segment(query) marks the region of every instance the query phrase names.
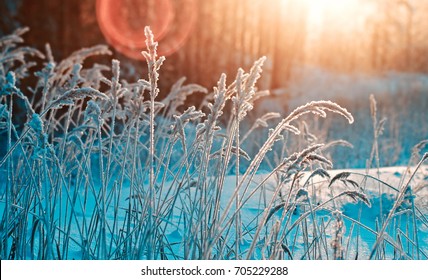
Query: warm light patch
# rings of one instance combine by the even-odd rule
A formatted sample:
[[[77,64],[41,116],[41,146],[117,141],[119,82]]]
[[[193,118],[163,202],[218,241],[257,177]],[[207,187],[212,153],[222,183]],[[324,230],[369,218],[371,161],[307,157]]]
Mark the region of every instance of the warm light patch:
[[[307,6],[308,14],[308,25],[314,28],[318,28],[327,22],[340,24],[341,26],[346,25],[350,25],[355,24],[356,20],[355,20],[359,13],[359,3],[362,1],[354,0],[300,0]]]
[[[176,0],[97,0],[96,5],[96,13],[99,26],[107,42],[113,46],[117,51],[133,59],[144,60],[141,51],[145,49],[145,43],[144,30],[145,26],[150,26],[154,34],[155,40],[159,42],[158,51],[158,55],[168,55],[173,53],[179,49],[184,43],[191,32],[196,19],[196,0],[181,0],[177,3]]]

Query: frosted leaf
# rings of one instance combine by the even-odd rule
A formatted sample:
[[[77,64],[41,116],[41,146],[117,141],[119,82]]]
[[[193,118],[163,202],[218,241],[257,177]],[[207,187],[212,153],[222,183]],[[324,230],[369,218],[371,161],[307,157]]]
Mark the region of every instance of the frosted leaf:
[[[45,46],[46,53],[46,57],[48,62],[48,64],[55,65],[54,57],[53,56],[51,47],[49,43],[46,43]]]
[[[180,115],[174,115],[173,117],[177,119],[178,117],[182,122],[186,122],[196,120],[206,115],[199,110],[196,110],[195,106],[191,106],[184,112]]]
[[[24,94],[20,91],[20,89],[16,87],[16,76],[14,72],[13,71],[9,71],[6,75],[6,77],[4,78],[0,76],[0,96],[5,96],[13,94],[15,94],[21,98],[22,99],[24,98]]]
[[[349,172],[343,172],[339,173],[332,178],[329,184],[329,187],[331,187],[331,186],[335,181],[339,180],[341,181],[349,179],[347,178],[352,174]]]
[[[76,64],[82,64],[85,59],[91,56],[100,55],[110,55],[112,54],[108,47],[104,45],[96,45],[91,47],[85,48],[83,48],[74,52],[68,57],[62,61],[58,64],[58,70],[61,74],[62,73],[67,69],[71,68]]]
[[[317,115],[323,118],[326,118],[327,115],[325,111],[322,110],[322,108],[316,107],[311,109],[313,114]]]
[[[41,119],[39,114],[35,113],[34,113],[31,118],[30,122],[27,123],[27,124],[36,134],[40,135],[44,133],[44,125],[42,119]]]
[[[162,101],[169,109],[172,113],[180,106],[185,104],[185,102],[188,96],[196,92],[208,93],[207,92],[209,91],[203,87],[195,84],[183,85],[186,79],[185,77],[181,77],[172,87],[169,93]]]
[[[343,194],[351,198],[354,202],[360,201],[364,202],[368,207],[371,207],[371,204],[368,198],[364,193],[356,191],[346,191],[341,194]]]
[[[218,118],[222,115],[226,100],[230,97],[226,96],[227,91],[226,84],[226,76],[223,72],[218,82],[217,87],[214,87],[214,103],[209,103],[208,106],[210,113],[207,118],[204,122],[204,128],[200,127],[197,130],[197,138],[200,138],[204,132],[208,140],[212,136],[214,131],[218,130],[217,122]]]
[[[157,84],[159,77],[158,71],[166,58],[162,56],[158,60],[157,49],[158,43],[154,41],[154,36],[149,26],[146,26],[144,30],[146,38],[147,51],[143,51],[142,54],[145,58],[147,63],[150,88],[150,94],[151,100],[154,100],[157,96],[159,92],[159,87],[158,89]]]
[[[164,56],[160,56],[158,60],[156,60],[155,64],[155,68],[156,70],[160,70],[160,66],[161,67],[163,63],[166,59]]]
[[[342,182],[346,187],[350,186],[355,189],[357,189],[361,191],[363,190],[361,186],[356,182],[353,180],[349,179],[349,178],[351,174],[350,172],[341,172],[332,178],[330,182],[328,187],[331,188],[332,184],[338,181]]]
[[[139,79],[138,82],[139,86],[140,85],[144,88],[150,88],[150,83],[147,81],[143,79]]]
[[[316,176],[319,176],[323,178],[330,178],[330,177],[329,173],[325,170],[321,168],[320,168],[318,169],[317,169],[313,172],[312,172],[307,180],[309,181],[312,178]]]
[[[197,134],[200,134],[204,132],[206,128],[204,123],[198,123],[196,127]]]
[[[263,116],[255,120],[254,128],[256,128],[260,126],[263,127],[267,128],[268,126],[267,120],[268,122],[268,120],[280,117],[280,113],[270,112],[263,115]]]
[[[92,100],[88,101],[86,109],[84,118],[85,122],[88,122],[93,121],[98,127],[101,123],[101,121],[103,119],[100,118],[101,114],[101,110],[98,104]]]
[[[309,155],[306,160],[310,162],[316,161],[322,163],[326,164],[329,168],[333,167],[333,163],[331,161],[324,157],[318,154],[313,153]]]
[[[295,134],[296,135],[300,135],[300,130],[296,127],[295,126],[286,124],[286,125],[283,126],[284,129],[289,131]]]
[[[9,71],[6,76],[6,82],[11,86],[15,86],[16,82],[16,80],[15,73],[11,71]]]
[[[322,144],[317,144],[310,146],[298,153],[293,153],[290,157],[286,158],[283,162],[286,166],[285,170],[281,171],[287,174],[290,174],[298,172],[304,168],[304,164],[306,164],[308,159],[313,153],[314,152],[319,149],[324,145]]]
[[[108,97],[103,93],[97,90],[92,88],[84,87],[85,88],[72,89],[67,91],[61,96],[56,100],[51,103],[50,108],[55,109],[61,108],[63,106],[69,106],[73,104],[75,100],[80,99],[87,98],[85,97],[95,98],[108,99]]]
[[[264,120],[260,118],[258,118],[255,122],[255,126],[258,127],[260,126],[263,127],[267,128],[268,127],[268,123]]]
[[[101,82],[109,86],[110,87],[112,86],[112,82],[105,77],[101,77],[100,79],[100,83]]]
[[[43,70],[35,72],[35,76],[47,79],[55,68],[55,64],[54,62],[51,62],[47,63],[43,69]]]
[[[412,148],[412,155],[415,156],[419,156],[419,155],[424,148],[427,147],[428,147],[428,138],[427,140],[423,140],[417,144]]]
[[[328,143],[321,149],[326,150],[331,147],[337,145],[350,148],[353,148],[353,145],[347,141],[346,140],[338,139],[340,140],[335,140]]]
[[[306,104],[295,109],[288,117],[283,120],[288,123],[307,113],[312,113],[320,115],[325,116],[325,111],[330,111],[341,115],[345,117],[351,125],[354,121],[353,116],[344,108],[335,103],[328,101],[320,100],[322,101],[314,101]]]
[[[255,85],[257,81],[260,77],[262,71],[261,67],[263,63],[266,58],[263,57],[256,61],[248,74],[245,74],[242,69],[238,69],[238,72],[235,81],[232,85],[234,85],[234,90],[236,94],[232,99],[233,104],[232,113],[237,116],[237,121],[242,121],[247,114],[247,112],[253,110],[253,104],[254,100],[258,98],[267,92],[259,93],[256,97],[256,92]]]
[[[25,33],[29,31],[29,28],[27,27],[23,27],[15,30],[12,34],[0,37],[0,47],[7,46],[13,46],[15,45],[23,42],[23,40],[21,36]]]
[[[246,86],[246,91],[248,91],[253,90],[255,85],[257,81],[261,76],[262,69],[262,65],[263,65],[266,59],[266,57],[264,56],[260,58],[255,62],[250,71],[250,73],[247,79]]]
[[[200,111],[196,111],[194,106],[190,106],[184,113],[180,115],[174,115],[175,123],[171,126],[173,135],[180,138],[185,153],[187,152],[185,142],[186,144],[186,138],[184,128],[189,121],[193,121],[199,119],[205,115],[205,114]]]
[[[70,87],[73,88],[77,86],[79,82],[83,81],[82,76],[81,78],[80,71],[81,71],[83,67],[82,64],[75,64],[72,69],[71,78],[71,79],[69,82]]]
[[[149,26],[146,26],[144,30],[145,35],[146,39],[146,44],[148,51],[149,52],[143,51],[142,53],[148,61],[152,60],[156,60],[155,59],[157,55],[157,49],[158,43],[154,40],[154,36]]]
[[[281,116],[279,113],[275,112],[270,112],[265,114],[261,117],[259,118],[262,119],[266,121],[272,119],[277,118]]]
[[[224,157],[222,156],[226,154],[226,148],[222,148],[224,149],[221,149],[210,155],[211,159],[214,159],[220,157]],[[239,148],[239,152],[240,156],[244,158],[249,161],[251,160],[250,156],[241,148]],[[236,147],[234,146],[232,146],[230,152],[235,155],[237,152],[238,151]]]
[[[155,111],[159,110],[165,107],[165,106],[166,105],[161,102],[156,102],[155,100],[154,105],[154,107]],[[144,103],[143,101],[143,106],[144,110],[149,109],[151,105],[151,102],[149,101],[145,101]]]
[[[304,200],[307,200],[308,198],[308,191],[304,188],[300,188],[297,193],[295,199],[298,200],[298,199],[303,197]]]
[[[254,96],[252,100],[253,102],[263,97],[268,96],[270,95],[270,91],[268,90],[263,90],[255,92]]]

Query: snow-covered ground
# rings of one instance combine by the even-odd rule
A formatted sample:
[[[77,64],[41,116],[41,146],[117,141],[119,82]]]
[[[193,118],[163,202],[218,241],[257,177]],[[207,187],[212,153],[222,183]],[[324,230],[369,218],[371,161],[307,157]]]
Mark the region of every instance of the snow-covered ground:
[[[356,203],[352,199],[344,197],[337,200],[335,206],[330,202],[316,212],[316,223],[323,223],[327,224],[325,236],[327,251],[332,254],[331,242],[334,237],[335,225],[330,219],[334,206],[344,216],[344,225],[343,244],[350,247],[346,252],[345,258],[354,259],[358,253],[358,259],[367,259],[376,240],[376,236],[372,231],[378,231],[380,221],[385,219],[393,205],[397,195],[397,190],[409,183],[413,192],[416,211],[421,220],[428,220],[428,165],[422,165],[412,178],[414,167],[393,167],[367,170],[328,170],[331,178],[343,172],[349,172],[347,179],[358,183],[370,201],[370,207],[362,203]],[[277,182],[273,176],[266,180],[266,174],[257,174],[245,195],[241,192],[245,199],[260,182],[264,182],[255,193],[246,202],[241,211],[241,220],[246,229],[254,227],[243,236],[241,247],[244,251],[250,247],[253,235],[265,211],[269,211],[282,202],[279,198],[274,199],[272,204],[269,204],[277,186]],[[414,246],[409,245],[417,239],[418,245],[424,253],[428,254],[428,227],[419,221],[415,225],[410,217],[406,213],[412,211],[410,197],[406,196],[404,201],[397,211],[397,217],[391,221],[391,226],[387,227],[387,232],[395,241],[397,234],[401,236],[403,250],[411,250],[414,254]],[[328,181],[315,175],[312,180],[308,192],[314,206],[319,205],[330,198],[333,192],[337,194],[345,190],[355,188],[350,184],[343,184],[338,181],[329,188]],[[175,226],[168,227],[166,237],[174,250],[174,254],[179,256],[183,254],[183,246],[186,230],[181,218],[179,209],[167,223]],[[233,196],[236,179],[235,175],[226,177],[222,194],[222,209],[226,208],[229,201]],[[300,234],[292,244],[288,244],[294,259],[302,258],[306,249],[304,243],[303,236]],[[79,259],[82,255],[81,248],[71,241],[69,257]],[[127,208],[128,204],[128,187],[123,187],[120,199],[120,207]],[[279,221],[284,223],[282,210],[276,212],[269,221],[274,224]],[[298,207],[291,216],[291,222],[296,221],[305,210]],[[388,260],[396,257],[392,248],[385,248],[385,256]],[[88,203],[88,212],[78,214],[86,217],[89,221],[93,213],[89,210],[95,207]],[[114,212],[111,207],[107,212],[107,217],[113,225]],[[281,188],[282,197],[286,197],[290,187],[286,185]],[[76,240],[81,239],[75,227],[70,235]],[[306,172],[300,179],[300,184],[305,183],[310,173]],[[116,218],[116,222],[123,222],[125,215],[125,211],[120,211],[124,216]],[[256,250],[254,258],[263,258],[262,252]],[[418,227],[418,237],[413,236],[413,226]],[[358,226],[352,223],[350,219],[358,221],[363,226]],[[264,236],[259,242],[261,247],[268,236]],[[379,184],[374,178],[379,179],[385,183]],[[295,188],[292,196],[296,193],[299,188]],[[190,189],[191,193],[195,193],[196,189]],[[178,202],[177,209],[183,206]],[[167,183],[164,189],[169,189]],[[422,260],[427,258],[421,255]],[[314,238],[310,233],[309,238]],[[325,257],[331,259],[331,255]],[[373,177],[363,176],[366,174]]]
[[[273,98],[266,98],[261,101],[262,105],[256,110],[269,110],[281,112],[288,108],[294,108],[310,101],[321,99],[346,102],[349,101],[364,100],[368,101],[369,96],[372,94],[378,99],[386,98],[391,99],[401,94],[406,94],[417,92],[428,93],[428,75],[419,73],[391,72],[378,76],[359,74],[344,74],[331,72],[320,68],[306,66],[295,70],[295,76],[287,88],[283,88],[272,90]]]

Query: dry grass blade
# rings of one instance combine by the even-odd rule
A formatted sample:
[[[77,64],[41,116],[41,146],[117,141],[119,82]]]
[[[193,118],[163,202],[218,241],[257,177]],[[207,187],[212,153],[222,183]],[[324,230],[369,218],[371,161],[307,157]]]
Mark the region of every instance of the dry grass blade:
[[[14,31],[13,34],[8,35],[0,37],[0,47],[9,46],[16,44],[22,43],[24,41],[21,36],[25,33],[29,31],[29,28],[27,27],[22,27],[24,28],[19,28]]]
[[[371,205],[370,201],[366,195],[364,193],[356,191],[344,191],[343,194],[353,199],[355,202],[360,201],[364,202],[368,207],[371,207]]]
[[[323,156],[319,155],[320,154],[311,153],[311,154],[307,156],[306,161],[311,162],[317,162],[322,163],[326,165],[331,168],[333,167],[333,163],[328,159]]]
[[[285,159],[284,159],[283,163],[286,167],[283,171],[283,172],[288,173],[292,170],[300,170],[303,163],[307,163],[306,162],[310,157],[314,157],[314,153],[313,152],[323,147],[323,144],[317,144],[310,146],[299,153],[295,153],[289,157]]]
[[[92,88],[84,87],[85,88],[72,89],[67,91],[61,96],[50,104],[49,109],[56,109],[60,108],[64,106],[69,106],[74,104],[75,100],[80,99],[87,98],[85,97],[94,98],[108,99],[107,95],[97,90]]]
[[[342,172],[338,174],[333,177],[330,182],[328,187],[330,188],[332,185],[334,183],[339,180],[342,181],[349,179],[347,178],[352,174],[349,172]]]
[[[303,115],[308,113],[312,113],[324,117],[326,116],[325,111],[330,111],[341,115],[345,117],[351,125],[354,121],[353,116],[344,108],[335,103],[330,101],[326,101],[322,100],[323,101],[314,101],[306,104],[297,108],[285,119],[284,124],[287,124]]]
[[[321,178],[325,178],[330,179],[330,176],[328,172],[322,168],[318,168],[320,169],[317,169],[310,174],[303,186],[306,187],[307,187],[310,181],[316,176],[320,176]]]

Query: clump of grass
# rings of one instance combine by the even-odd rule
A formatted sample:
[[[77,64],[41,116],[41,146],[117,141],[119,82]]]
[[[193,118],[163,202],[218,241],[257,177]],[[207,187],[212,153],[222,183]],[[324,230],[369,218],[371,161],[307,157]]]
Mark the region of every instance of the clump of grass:
[[[359,255],[359,230],[368,230],[377,237],[370,258],[387,258],[386,254],[377,252],[391,245],[396,255],[407,258],[426,258],[426,252],[419,246],[417,222],[427,224],[426,219],[411,199],[411,209],[404,212],[413,219],[413,229],[397,233],[396,241],[389,236],[391,223],[398,222],[403,201],[412,197],[410,183],[425,159],[426,154],[407,183],[396,189],[376,177],[348,172],[331,176],[332,161],[324,154],[327,149],[337,144],[350,146],[349,142],[338,140],[323,145],[301,120],[306,114],[326,118],[328,112],[344,117],[351,124],[354,117],[344,108],[330,101],[314,101],[299,107],[283,118],[272,129],[268,123],[282,116],[272,111],[260,117],[244,132],[244,125],[256,101],[268,93],[257,88],[265,57],[259,58],[250,70],[238,69],[235,80],[229,81],[223,73],[210,95],[206,88],[179,80],[164,100],[159,100],[159,70],[165,58],[157,56],[157,46],[150,28],[145,27],[147,51],[143,52],[148,68],[148,77],[131,83],[121,78],[120,62],[113,59],[110,66],[95,64],[85,68],[84,60],[90,56],[111,54],[104,45],[80,50],[60,62],[56,62],[48,45],[44,54],[27,47],[21,47],[24,28],[0,40],[0,131],[7,150],[1,155],[0,174],[4,179],[1,194],[0,250],[2,259],[329,259],[345,259],[355,252]],[[369,179],[397,193],[397,197],[387,217],[374,229],[364,224],[360,216],[355,218],[341,211],[341,206],[350,201],[362,208],[371,206],[370,196],[364,188]],[[207,93],[206,102],[199,110],[192,106],[186,107],[186,97],[196,92]],[[250,140],[254,132],[262,139],[256,152],[246,151],[243,143]],[[300,135],[304,141],[296,152],[291,153],[286,139],[293,135]],[[17,99],[24,104],[25,117],[17,124],[13,119]],[[271,163],[271,170],[261,176],[260,167],[263,161]],[[30,74],[39,79],[35,85],[23,88]],[[282,153],[273,161],[273,146],[282,145]],[[45,60],[43,66],[27,59],[32,55]],[[378,157],[376,139],[380,133],[375,132],[374,158]],[[254,208],[252,216],[248,217],[247,208]],[[317,195],[322,191],[328,192],[328,196]],[[374,113],[375,127],[379,127]]]

